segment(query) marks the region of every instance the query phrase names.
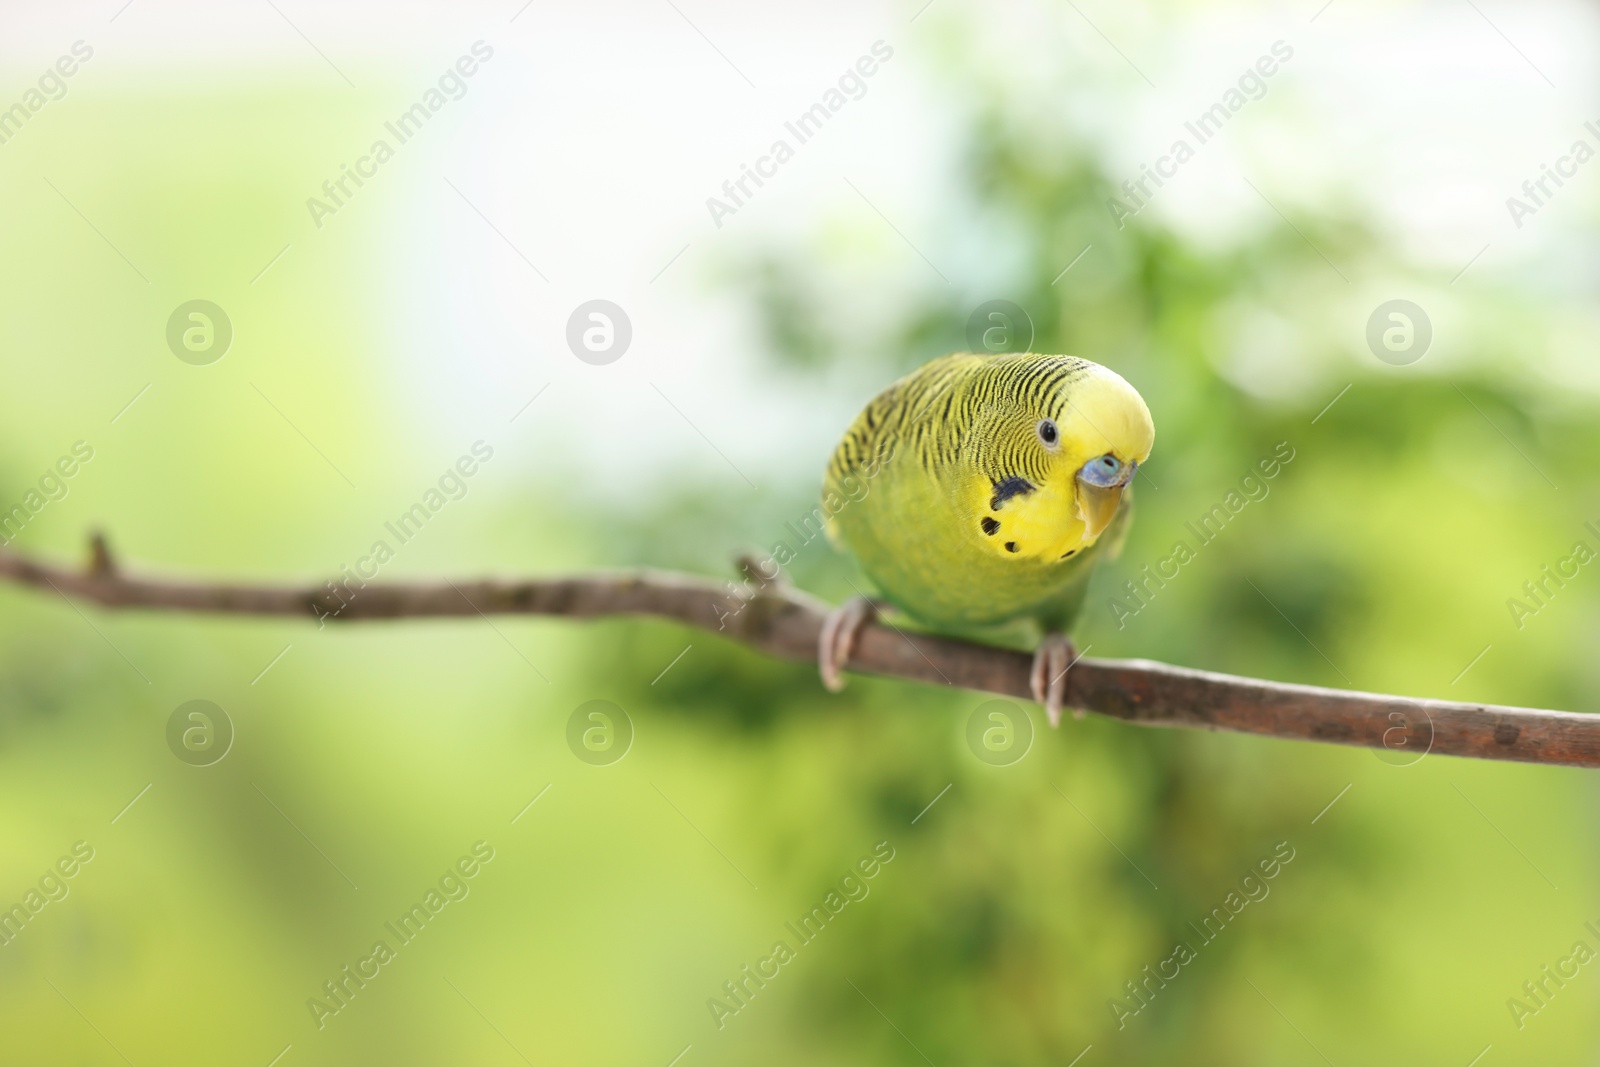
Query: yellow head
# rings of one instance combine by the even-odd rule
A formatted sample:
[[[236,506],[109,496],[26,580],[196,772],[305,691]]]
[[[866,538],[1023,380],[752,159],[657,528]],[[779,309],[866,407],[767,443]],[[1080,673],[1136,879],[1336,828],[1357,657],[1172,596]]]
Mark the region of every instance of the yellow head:
[[[1065,356],[1018,354],[990,358],[973,376],[960,408],[970,419],[970,433],[963,434],[956,462],[977,469],[961,492],[960,504],[977,539],[996,554],[1018,560],[1049,561],[1068,559],[1093,544],[1111,523],[1138,465],[1148,458],[1155,438],[1151,416],[1139,393],[1120,376],[1092,362]]]

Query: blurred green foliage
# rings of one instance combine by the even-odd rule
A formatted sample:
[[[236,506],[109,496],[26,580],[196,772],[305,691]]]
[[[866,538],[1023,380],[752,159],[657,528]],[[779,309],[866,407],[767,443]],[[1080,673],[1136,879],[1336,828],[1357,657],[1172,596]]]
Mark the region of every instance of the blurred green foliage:
[[[1504,1003],[1598,919],[1593,778],[1572,770],[1403,757],[1264,739],[1136,729],[1093,718],[1040,733],[1026,759],[1006,768],[978,762],[963,738],[979,696],[863,678],[829,698],[813,672],[662,623],[527,620],[339,626],[103,613],[0,588],[0,906],[18,899],[78,839],[97,855],[0,954],[0,1058],[13,1063],[261,1063],[389,1063],[662,1063],[791,1064],[1069,1064],[1158,1064],[1467,1063],[1490,1043],[1495,1064],[1588,1063],[1600,1032],[1587,972],[1518,1032]],[[735,266],[770,338],[760,373],[865,398],[919,361],[962,346],[971,305],[1000,294],[1029,310],[1039,348],[1086,355],[1121,371],[1148,399],[1159,433],[1126,554],[1099,579],[1078,639],[1094,653],[1371,690],[1589,710],[1600,687],[1592,650],[1600,579],[1588,572],[1519,632],[1503,604],[1600,516],[1593,403],[1549,396],[1500,332],[1478,336],[1480,372],[1386,367],[1369,358],[1343,282],[1316,248],[1352,271],[1387,254],[1354,218],[1296,211],[1231,249],[1202,249],[1148,215],[1117,231],[1102,205],[1115,183],[1065,128],[994,103],[973,111],[959,208],[992,221],[1015,277],[1008,292],[954,296],[944,286],[872,303],[875,330],[849,330],[831,282],[881,224],[869,214]],[[94,503],[47,511],[17,544],[37,553],[77,552],[86,521],[104,520],[129,556],[198,574],[329,574],[442,462],[379,397],[383,321],[381,284],[358,283],[404,190],[399,172],[268,291],[246,286],[321,170],[269,148],[288,134],[341,153],[368,121],[359,107],[270,98],[226,102],[232,130],[211,160],[176,181],[166,163],[191,129],[216,129],[218,104],[166,99],[156,121],[134,100],[80,107],[71,125],[28,130],[49,148],[0,173],[11,241],[0,265],[8,381],[3,497],[10,501],[78,437],[107,442],[73,487]],[[546,506],[558,487],[521,483],[508,461],[407,551],[393,575],[647,563],[717,574],[811,508],[816,479],[798,478],[754,498],[728,493],[715,467],[632,503],[571,499],[565,521],[599,533],[576,545]],[[479,839],[496,859],[320,1031],[305,1006]],[[1120,628],[1107,601],[1283,441],[1296,458],[1155,600]],[[160,312],[214,277],[218,260],[238,259],[222,299],[253,344],[199,387],[160,349]],[[880,841],[896,855],[850,906],[720,1030],[706,1007]],[[172,707],[200,694],[228,708],[239,730],[232,753],[209,769],[176,762],[162,737]],[[341,457],[381,441],[390,461],[362,477],[362,507],[325,468],[279,462],[301,443],[248,390],[258,380]],[[564,747],[567,715],[591,697],[622,704],[638,729],[633,752],[609,768],[581,765]],[[1231,362],[1242,342],[1286,321],[1299,392],[1251,391]],[[74,176],[62,188],[117,241],[144,250],[151,295],[37,181],[45,159]],[[1296,858],[1209,944],[1194,929],[1282,841]],[[1123,1026],[1108,1005],[1183,940],[1197,956]],[[791,568],[794,581],[836,599],[848,593],[849,564],[815,544]],[[106,422],[157,368],[164,377],[126,420]],[[1519,322],[1524,311],[1483,290],[1479,313]],[[147,321],[149,342],[130,353],[127,323]],[[1094,248],[1061,282],[1050,281],[1087,244]],[[979,72],[953,80],[984,99]]]

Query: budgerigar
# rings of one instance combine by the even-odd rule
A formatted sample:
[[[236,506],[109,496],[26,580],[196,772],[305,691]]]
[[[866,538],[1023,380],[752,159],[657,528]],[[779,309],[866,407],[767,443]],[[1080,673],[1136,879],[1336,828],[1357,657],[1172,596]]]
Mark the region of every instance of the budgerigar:
[[[935,630],[968,634],[1021,621],[1036,623],[1040,638],[1032,670],[1032,691],[1056,726],[1060,720],[1067,671],[1078,654],[1066,633],[1082,609],[1091,573],[1100,560],[1120,547],[1129,514],[1129,483],[1150,454],[1155,434],[1149,410],[1138,392],[1118,374],[1081,358],[1040,354],[979,355],[960,353],[933,360],[890,386],[868,404],[845,434],[828,465],[823,496],[830,538],[856,558],[884,602]],[[823,683],[835,691],[859,631],[878,612],[877,602],[857,597],[830,615],[818,647]]]

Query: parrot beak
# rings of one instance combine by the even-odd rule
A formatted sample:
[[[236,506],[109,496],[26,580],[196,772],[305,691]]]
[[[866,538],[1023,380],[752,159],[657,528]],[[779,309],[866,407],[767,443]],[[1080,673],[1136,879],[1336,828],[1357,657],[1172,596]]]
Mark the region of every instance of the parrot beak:
[[[1086,463],[1077,476],[1077,500],[1078,516],[1084,525],[1084,541],[1096,540],[1110,524],[1117,512],[1124,490],[1136,471],[1138,463],[1131,463],[1112,474],[1103,463],[1105,456]]]
[[[1092,541],[1099,537],[1113,519],[1120,504],[1123,490],[1122,486],[1103,488],[1080,483],[1078,490],[1078,514],[1084,525],[1084,541]]]

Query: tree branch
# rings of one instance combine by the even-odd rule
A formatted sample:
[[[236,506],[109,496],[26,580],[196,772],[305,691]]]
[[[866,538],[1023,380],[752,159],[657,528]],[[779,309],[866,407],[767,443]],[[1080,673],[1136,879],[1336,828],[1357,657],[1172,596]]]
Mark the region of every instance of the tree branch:
[[[521,580],[370,584],[363,588],[258,586],[131,577],[114,564],[103,539],[94,538],[90,566],[82,571],[40,563],[0,549],[0,578],[111,608],[287,616],[317,623],[424,617],[467,617],[497,613],[591,618],[618,615],[656,616],[706,629],[786,660],[813,661],[827,605],[779,581],[739,588],[685,575],[645,572]],[[1396,763],[1411,763],[1426,753],[1553,764],[1600,766],[1600,715],[1404,698],[1320,688],[1224,675],[1146,661],[1083,659],[1070,670],[1066,704],[1139,725],[1210,729],[1387,749],[1384,758]],[[855,670],[1030,700],[1028,654],[874,624],[864,629],[850,665]]]

